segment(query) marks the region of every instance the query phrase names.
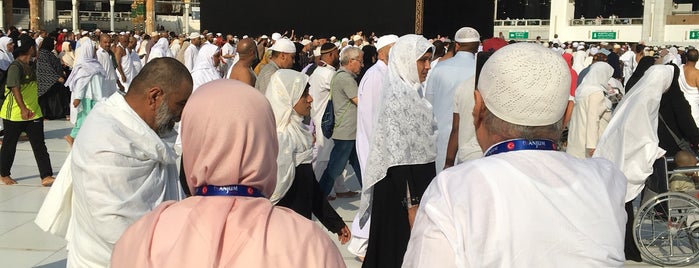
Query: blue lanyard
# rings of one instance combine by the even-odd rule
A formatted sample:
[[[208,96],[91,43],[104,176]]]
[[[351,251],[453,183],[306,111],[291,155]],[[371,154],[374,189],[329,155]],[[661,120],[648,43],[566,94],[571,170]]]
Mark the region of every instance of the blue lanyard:
[[[223,186],[205,185],[207,186],[195,187],[195,195],[204,196],[232,196],[255,197],[264,197],[261,192],[257,189],[253,187],[242,185],[231,185]]]
[[[556,150],[556,145],[553,141],[546,139],[534,139],[530,140],[526,139],[513,139],[498,143],[492,146],[486,151],[485,155],[486,157],[492,155],[500,153],[513,151],[524,150]]]

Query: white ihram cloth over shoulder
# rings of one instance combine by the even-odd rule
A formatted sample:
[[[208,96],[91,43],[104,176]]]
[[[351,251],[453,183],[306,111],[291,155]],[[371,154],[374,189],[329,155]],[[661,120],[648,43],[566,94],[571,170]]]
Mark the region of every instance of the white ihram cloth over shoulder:
[[[323,161],[329,161],[330,154],[333,146],[334,145],[332,139],[325,138],[322,132],[321,125],[322,117],[330,98],[330,85],[333,77],[336,71],[332,65],[328,64],[324,66],[318,66],[311,76],[309,78],[309,85],[310,83],[309,93],[313,99],[312,105],[311,118],[314,126],[316,139],[315,146],[317,151],[316,162]],[[315,176],[319,179],[323,171],[320,171],[320,173]]]
[[[581,158],[587,157],[586,149],[595,149],[599,139],[607,125],[611,103],[604,95],[604,91],[607,90],[609,80],[612,76],[613,72],[613,68],[605,62],[598,62],[591,65],[590,70],[576,90],[575,95],[575,102],[569,126],[568,143],[567,152],[572,155]]]
[[[681,91],[682,91],[685,98],[690,106],[691,110],[692,117],[693,117],[696,124],[699,125],[699,89],[696,87],[690,86],[687,82],[684,71],[684,65],[681,65],[679,69],[680,69],[680,74],[678,80],[680,87]]]
[[[199,49],[196,45],[190,44],[186,49],[184,53],[184,64],[191,73],[193,70],[194,66],[197,56]]]
[[[616,108],[607,128],[601,137],[593,156],[606,158],[620,168],[627,178],[627,191],[625,202],[633,200],[642,190],[647,177],[653,172],[653,162],[665,154],[664,150],[658,146],[659,139],[657,134],[658,124],[658,112],[662,94],[670,87],[674,69],[670,66],[662,65],[651,67],[634,87],[632,91],[624,97]]]
[[[95,47],[91,40],[85,38],[80,40],[81,45],[76,50],[76,56],[73,69],[63,85],[69,87],[71,91],[70,112],[71,123],[75,124],[77,119],[79,110],[82,106],[74,107],[71,102],[76,99],[82,100],[84,98],[91,99],[97,101],[102,101],[114,93],[109,87],[103,87],[102,85],[106,76],[106,73],[99,61],[95,57]],[[92,90],[87,90],[89,84]]]
[[[382,89],[385,80],[388,67],[384,61],[380,60],[367,70],[360,82],[358,89],[357,120],[356,145],[356,150],[362,172],[365,173],[366,162],[369,154],[369,142],[374,126]]]
[[[70,170],[73,180],[72,214],[68,234],[68,267],[106,267],[109,263],[113,247],[122,234],[130,225],[164,201],[181,199],[183,194],[178,182],[175,153],[132,109],[121,94],[113,94],[110,98],[96,106],[87,117],[72,149]]]
[[[373,190],[373,186],[384,178],[388,169],[395,166],[422,164],[434,162],[436,157],[436,123],[433,118],[431,103],[420,96],[421,84],[417,70],[417,60],[426,52],[431,51],[435,48],[423,37],[418,35],[405,35],[398,40],[390,50],[387,78],[382,89],[376,123],[371,137],[365,177],[363,177],[363,183],[360,207],[358,212],[362,215],[359,226],[364,226],[370,216]]]
[[[172,58],[174,57],[171,52],[169,48],[169,43],[167,38],[160,38],[153,46],[150,51],[147,62],[149,62],[153,60],[154,59],[162,57],[168,57]]]
[[[285,69],[280,69],[272,75],[270,82],[265,94],[270,103],[275,116],[277,135],[279,146],[279,150],[277,158],[277,181],[275,190],[269,200],[275,204],[283,198],[289,189],[293,182],[295,177],[295,170],[298,165],[310,163],[313,158],[313,152],[312,135],[308,129],[303,125],[303,118],[292,108],[300,99],[305,89],[308,82],[308,76],[297,71]]]
[[[610,161],[600,158],[578,159],[562,152],[550,151],[523,150],[503,153],[469,161],[441,172],[428,187],[422,198],[402,267],[559,267],[563,264],[572,264],[576,267],[622,267],[624,263],[624,235],[626,218],[624,200],[626,181],[623,174]]]
[[[210,44],[204,44],[200,49],[197,55],[192,71],[193,86],[193,90],[197,89],[202,85],[211,81],[222,78],[214,64],[213,56],[220,50],[217,46]]]
[[[476,131],[473,122],[472,112],[475,105],[474,93],[475,89],[475,74],[468,79],[457,86],[455,93],[454,104],[454,109],[453,113],[459,114],[458,148],[454,165],[470,160],[479,158],[484,155],[476,137]]]

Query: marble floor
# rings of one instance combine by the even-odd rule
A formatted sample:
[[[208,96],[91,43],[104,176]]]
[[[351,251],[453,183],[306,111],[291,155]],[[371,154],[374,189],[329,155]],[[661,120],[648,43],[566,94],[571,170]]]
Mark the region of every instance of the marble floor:
[[[38,171],[30,146],[28,142],[22,142],[18,144],[15,162],[12,168],[12,177],[18,181],[18,185],[8,186],[0,184],[0,267],[16,268],[31,267],[55,268],[66,266],[66,243],[63,239],[41,231],[34,223],[34,219],[49,189],[41,186]],[[68,121],[45,121],[46,143],[50,154],[54,173],[58,173],[70,149],[62,137],[69,133],[71,125]],[[339,198],[331,203],[350,227],[359,204],[359,197],[353,198]],[[361,262],[346,250],[346,246],[338,246],[348,267],[361,267]],[[625,267],[652,267],[651,265],[628,262]],[[346,185],[355,190],[359,189],[358,183],[354,180],[348,180]],[[337,245],[337,235],[329,234]]]

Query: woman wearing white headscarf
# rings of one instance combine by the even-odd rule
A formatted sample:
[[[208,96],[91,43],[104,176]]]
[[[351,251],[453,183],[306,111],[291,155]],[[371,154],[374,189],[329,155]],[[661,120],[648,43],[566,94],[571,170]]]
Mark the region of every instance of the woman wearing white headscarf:
[[[204,44],[199,50],[192,71],[193,85],[193,89],[196,90],[200,86],[208,82],[221,78],[220,74],[216,67],[220,62],[219,56],[220,54],[220,50],[217,46],[210,44]]]
[[[308,93],[308,76],[299,72],[288,69],[281,69],[273,74],[266,92],[266,96],[272,107],[276,121],[276,127],[279,144],[279,152],[277,158],[277,185],[274,192],[269,199],[280,206],[288,207],[306,218],[311,219],[311,214],[315,215],[325,227],[334,233],[338,234],[338,238],[343,245],[350,239],[350,232],[343,220],[332,207],[321,191],[319,184],[315,177],[311,163],[313,159],[313,150],[312,135],[309,129],[303,123],[303,117],[310,115],[312,98]]]
[[[625,247],[625,256],[627,260],[642,261],[640,254],[634,242],[632,234],[634,218],[634,214],[632,201],[641,193],[649,175],[653,174],[653,163],[665,154],[665,150],[659,147],[659,138],[658,134],[659,124],[658,116],[662,97],[669,88],[673,79],[673,66],[651,66],[640,81],[634,85],[633,90],[623,98],[615,110],[607,129],[601,137],[593,156],[602,157],[611,161],[623,172],[627,179],[627,189],[625,198],[627,215]],[[659,128],[665,128],[661,122]]]
[[[604,131],[608,123],[611,116],[611,102],[604,96],[609,87],[608,82],[612,76],[614,71],[612,67],[605,62],[596,62],[590,66],[589,71],[583,80],[581,84],[577,87],[575,95],[575,102],[569,125],[567,152],[576,157],[583,159],[587,157],[591,157],[600,137]]]
[[[91,40],[87,39],[81,39],[80,47],[75,51],[79,58],[76,58],[73,70],[70,75],[66,80],[65,85],[69,87],[72,92],[71,97],[71,121],[75,124],[69,136],[64,137],[71,145],[87,115],[98,101],[101,101],[109,97],[103,90],[104,79],[106,75],[104,69],[95,56],[95,47]]]
[[[0,70],[2,70],[3,74],[6,72],[11,62],[14,61],[13,52],[14,44],[12,40],[13,39],[6,36],[2,36],[4,37],[0,37]],[[3,76],[3,81],[5,80],[4,75]]]
[[[430,67],[430,62],[434,48],[424,37],[416,35],[406,35],[399,38],[390,51],[387,78],[384,84],[374,131],[371,137],[366,171],[363,183],[361,203],[359,212],[361,216],[360,226],[364,226],[371,215],[371,227],[368,246],[363,267],[400,267],[410,235],[410,226],[407,209],[402,202],[406,197],[407,189],[409,189],[412,204],[416,204],[435,175],[436,141],[435,129],[436,124],[433,118],[431,105],[424,99],[422,86]]]
[[[161,37],[152,48],[151,47],[150,53],[148,56],[148,62],[152,61],[154,59],[162,57],[173,57],[169,48],[169,43],[167,38],[163,37]]]

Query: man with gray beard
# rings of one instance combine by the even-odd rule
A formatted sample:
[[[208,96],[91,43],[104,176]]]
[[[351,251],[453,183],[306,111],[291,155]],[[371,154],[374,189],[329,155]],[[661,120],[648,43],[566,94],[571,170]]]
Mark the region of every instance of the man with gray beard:
[[[73,188],[71,224],[67,233],[68,247],[68,267],[108,267],[113,246],[127,227],[165,200],[181,200],[183,193],[177,182],[176,153],[162,138],[171,134],[175,123],[180,120],[181,113],[192,91],[192,79],[186,67],[175,59],[164,57],[150,61],[133,80],[126,95],[114,94],[90,112],[75,140],[72,151],[60,172],[67,179],[72,179]]]

